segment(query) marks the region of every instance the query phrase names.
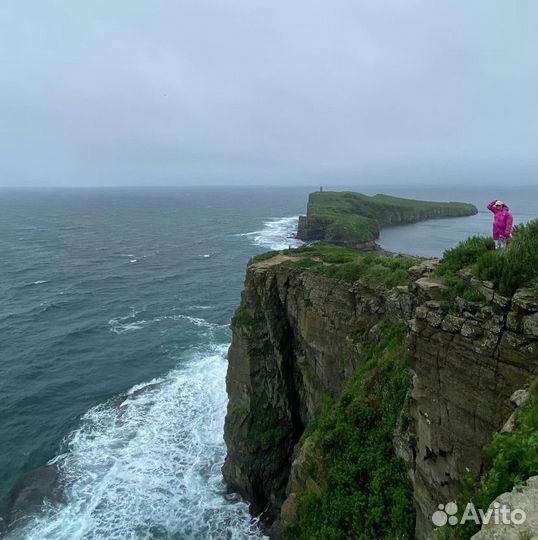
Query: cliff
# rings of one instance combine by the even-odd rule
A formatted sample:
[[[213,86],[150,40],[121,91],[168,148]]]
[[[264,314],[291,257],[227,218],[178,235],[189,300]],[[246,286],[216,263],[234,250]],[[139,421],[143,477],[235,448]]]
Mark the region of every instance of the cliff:
[[[304,241],[320,240],[352,247],[375,249],[380,227],[407,224],[429,219],[466,216],[476,214],[477,210],[475,206],[467,203],[418,201],[378,194],[372,197],[352,192],[315,192],[310,194],[307,209],[307,215],[299,218],[297,237]]]
[[[228,453],[223,471],[229,486],[251,501],[254,513],[263,512],[274,536],[330,538],[339,534],[368,538],[406,538],[413,526],[418,539],[430,538],[433,528],[431,516],[439,504],[453,500],[462,492],[465,478],[478,479],[484,472],[484,448],[512,415],[517,405],[509,398],[538,374],[538,303],[536,290],[522,288],[510,295],[500,294],[493,284],[460,272],[467,288],[464,293],[436,272],[438,261],[418,261],[411,258],[376,256],[336,247],[315,245],[255,259],[249,262],[241,304],[233,320],[227,383],[229,402],[224,432]]]

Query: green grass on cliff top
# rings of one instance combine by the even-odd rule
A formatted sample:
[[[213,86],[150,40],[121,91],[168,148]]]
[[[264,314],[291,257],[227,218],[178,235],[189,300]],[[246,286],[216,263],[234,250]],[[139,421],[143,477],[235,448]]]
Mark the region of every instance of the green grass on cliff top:
[[[281,253],[297,259],[284,262],[286,266],[299,269],[307,268],[316,273],[342,280],[349,283],[363,282],[367,285],[374,286],[392,287],[407,284],[409,277],[408,269],[412,266],[418,264],[419,260],[413,257],[380,255],[375,253],[368,253],[327,243],[316,243],[314,244],[280,252],[276,251],[265,253],[255,258],[257,262],[269,259]]]
[[[402,198],[379,194],[372,196],[351,192],[315,192],[310,194],[308,204],[308,216],[318,218],[326,222],[327,230],[326,239],[337,242],[357,242],[362,243],[376,240],[379,235],[379,227],[383,226],[410,223],[426,219],[463,216],[476,214],[477,210],[474,205],[460,202],[444,202],[422,201]]]
[[[323,216],[328,215],[339,216],[343,214],[357,214],[376,219],[381,225],[397,216],[406,217],[417,216],[426,211],[439,211],[444,215],[465,215],[464,213],[474,214],[478,211],[474,205],[460,202],[445,202],[425,201],[403,198],[380,194],[370,196],[353,192],[314,192],[309,195],[308,210],[310,216]]]
[[[492,281],[495,288],[503,294],[512,295],[519,287],[538,287],[538,218],[526,224],[514,226],[512,240],[504,250],[495,250],[495,244],[491,238],[475,236],[469,238],[453,248],[446,250],[436,273],[444,278],[453,295],[463,296],[466,289],[464,280],[459,277],[459,272],[467,268],[479,279]],[[392,286],[406,284],[408,277],[408,269],[421,261],[412,257],[378,255],[340,246],[334,244],[318,242],[313,244],[290,250],[268,252],[255,257],[255,261],[267,260],[281,253],[297,258],[297,262],[287,263],[297,267],[311,268],[316,272],[342,279],[351,283],[363,280],[368,283],[378,283],[385,286]]]
[[[457,284],[458,272],[466,268],[470,268],[473,274],[480,279],[492,281],[495,288],[503,294],[512,295],[518,288],[526,286],[534,287],[538,286],[538,218],[528,223],[514,227],[512,235],[512,240],[505,249],[496,251],[494,241],[490,238],[474,236],[462,242],[454,248],[445,251],[443,258],[437,272],[447,280],[447,284],[453,285]]]

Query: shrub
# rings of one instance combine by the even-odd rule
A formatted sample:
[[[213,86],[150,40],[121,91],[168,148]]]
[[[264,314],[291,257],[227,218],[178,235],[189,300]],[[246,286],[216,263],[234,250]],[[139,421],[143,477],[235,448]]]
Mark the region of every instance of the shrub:
[[[504,259],[503,255],[497,251],[490,251],[483,254],[476,262],[474,268],[474,273],[482,279],[495,282],[502,273],[502,268],[504,264]]]
[[[494,241],[489,238],[474,236],[464,241],[454,248],[445,251],[443,258],[437,270],[438,274],[445,277],[447,285],[459,287],[458,295],[463,294],[465,287],[465,283],[457,274],[459,270],[471,266],[473,274],[481,279],[492,281],[495,288],[503,294],[512,295],[519,287],[536,285],[538,281],[538,220],[536,219],[528,223],[514,227],[512,240],[504,250],[495,250]]]
[[[467,286],[463,292],[462,297],[466,300],[470,302],[484,302],[486,299],[483,293],[482,293],[476,289],[470,286]]]
[[[308,427],[308,438],[313,441],[316,456],[314,478],[322,488],[321,494],[307,492],[297,496],[297,519],[286,528],[285,536],[290,539],[355,539],[360,540],[407,539],[412,537],[415,517],[411,488],[402,461],[395,455],[392,443],[392,436],[410,384],[410,375],[406,366],[406,329],[403,323],[384,323],[381,329],[382,339],[377,346],[365,346],[364,355],[356,372],[336,404],[326,408],[318,419]]]
[[[444,252],[443,258],[437,270],[440,275],[454,274],[459,270],[474,264],[483,254],[495,249],[495,242],[490,238],[477,236],[473,236],[462,242],[457,246]]]
[[[245,305],[240,305],[237,309],[232,319],[232,324],[236,326],[246,327],[252,324],[254,320],[253,316],[249,312]]]
[[[526,224],[514,227],[512,240],[504,250],[496,251],[492,254],[482,255],[476,262],[474,268],[475,274],[482,279],[491,280],[501,293],[510,295],[518,288],[523,286],[536,285],[538,281],[538,218]]]

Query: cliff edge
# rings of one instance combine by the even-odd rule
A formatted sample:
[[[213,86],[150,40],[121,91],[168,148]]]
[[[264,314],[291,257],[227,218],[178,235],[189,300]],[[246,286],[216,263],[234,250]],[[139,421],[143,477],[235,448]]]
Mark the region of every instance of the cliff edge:
[[[518,411],[513,396],[538,375],[538,300],[536,287],[514,287],[515,281],[503,277],[509,265],[499,266],[499,279],[481,280],[465,266],[479,259],[474,240],[442,261],[383,256],[322,244],[260,256],[249,262],[241,304],[233,319],[227,383],[229,401],[224,433],[228,451],[223,471],[227,483],[251,502],[253,511],[264,515],[274,537],[301,538],[431,538],[434,526],[430,517],[439,506],[460,497],[468,480],[479,482],[489,466],[483,450]],[[485,238],[483,249],[489,259],[506,256],[492,251]],[[459,257],[464,261],[455,271],[454,260]],[[528,236],[535,243],[534,228]]]

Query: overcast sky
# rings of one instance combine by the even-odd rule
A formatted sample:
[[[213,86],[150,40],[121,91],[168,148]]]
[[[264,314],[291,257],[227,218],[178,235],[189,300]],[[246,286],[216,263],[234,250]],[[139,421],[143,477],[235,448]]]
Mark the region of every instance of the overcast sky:
[[[415,178],[443,182],[448,176],[481,180],[507,174],[521,182],[536,182],[537,108],[536,0],[190,0],[3,0],[0,10],[0,185],[135,185],[277,183],[337,182],[352,179],[384,179],[394,184]]]

